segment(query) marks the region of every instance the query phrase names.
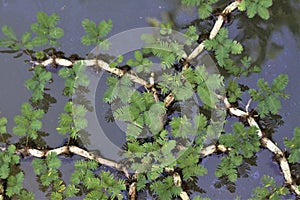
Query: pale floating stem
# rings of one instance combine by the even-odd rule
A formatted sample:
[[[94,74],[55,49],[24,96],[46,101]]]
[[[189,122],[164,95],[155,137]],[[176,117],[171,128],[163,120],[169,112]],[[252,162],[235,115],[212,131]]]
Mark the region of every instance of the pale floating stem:
[[[176,172],[174,173],[173,174],[173,181],[176,186],[182,188],[182,181],[180,175]],[[179,196],[181,196],[179,197],[183,200],[190,200],[190,199],[187,193],[182,189],[182,191]]]
[[[262,132],[258,124],[253,117],[249,116],[249,113],[241,110],[237,108],[233,108],[228,101],[229,100],[225,97],[226,98],[222,98],[226,107],[232,115],[235,115],[239,117],[246,117],[249,125],[257,128],[257,133],[261,140],[261,142],[262,146],[268,149],[278,157],[278,161],[284,177],[285,181],[286,184],[290,186],[293,192],[294,191],[296,195],[300,196],[300,192],[297,185],[296,184],[293,180],[291,174],[289,164],[284,154],[278,146],[271,141],[271,140],[266,137],[264,137]]]
[[[166,167],[164,170],[169,173],[173,174],[173,179],[174,185],[181,188],[182,190],[182,191],[179,195],[182,200],[190,200],[189,196],[188,195],[182,188],[182,180],[180,174],[176,172],[174,172],[174,168],[172,168]]]
[[[230,148],[225,147],[227,146],[221,145],[211,145],[206,147],[205,147],[201,149],[200,156],[200,158],[203,158],[213,154],[219,151],[224,153],[231,150],[230,149]]]
[[[138,183],[134,182],[130,185],[128,194],[130,199],[131,200],[136,200],[137,198],[137,190],[136,186],[137,188],[137,184]]]
[[[217,20],[214,25],[210,33],[209,38],[209,39],[213,39],[217,34],[221,28],[222,26],[226,15],[230,13],[237,8],[241,1],[242,0],[236,0],[226,7],[218,17]],[[203,51],[204,47],[204,41],[199,44],[187,58],[188,61],[193,59],[195,58]]]
[[[91,152],[89,152],[83,149],[76,146],[63,146],[58,148],[50,150],[41,150],[30,148],[25,148],[17,150],[16,151],[17,154],[21,154],[25,156],[31,156],[39,158],[47,157],[48,155],[52,153],[56,153],[57,155],[66,154],[75,154],[88,159],[97,161],[99,164],[114,168],[120,171],[123,171],[125,175],[129,178],[130,176],[128,170],[126,169],[120,164],[101,157]],[[6,151],[8,149],[4,147],[3,146],[0,150],[2,151]]]

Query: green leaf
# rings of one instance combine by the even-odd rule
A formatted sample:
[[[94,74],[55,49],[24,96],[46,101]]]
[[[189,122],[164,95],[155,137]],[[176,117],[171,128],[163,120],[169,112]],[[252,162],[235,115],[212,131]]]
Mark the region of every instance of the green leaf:
[[[7,177],[8,177],[10,172],[10,168],[8,164],[2,164],[0,167],[0,178],[3,179],[7,179]]]
[[[281,74],[273,80],[272,85],[272,90],[275,91],[283,91],[286,87],[288,83],[289,79],[288,80],[288,75],[284,74]]]
[[[134,53],[135,59],[139,62],[141,62],[143,60],[143,56],[141,52],[139,51],[135,51]]]
[[[26,129],[24,127],[20,126],[15,126],[13,129],[13,133],[19,136],[22,136],[26,134]]]
[[[40,10],[37,14],[37,22],[42,25],[46,27],[48,26],[48,19],[47,21],[48,17],[47,14],[45,12],[41,11]]]
[[[54,13],[50,15],[47,19],[47,26],[51,27],[55,27],[60,19],[60,16],[56,13]]]
[[[266,20],[269,19],[270,16],[269,13],[268,9],[264,7],[260,6],[258,6],[257,10],[258,14],[261,18]]]
[[[7,186],[6,195],[10,197],[15,194],[19,194],[23,186],[22,185],[24,179],[24,175],[23,172],[20,172],[14,176],[13,175],[9,176]]]
[[[44,71],[40,73],[39,76],[40,82],[43,82],[40,84],[47,82],[51,79],[51,72],[48,72]]]
[[[42,122],[38,120],[33,120],[30,125],[30,128],[34,130],[38,130],[42,128]]]
[[[97,40],[97,39],[88,35],[84,35],[86,36],[82,36],[81,39],[81,43],[87,46],[94,44],[96,44]]]
[[[199,19],[204,19],[208,17],[212,11],[212,7],[208,4],[207,3],[204,3],[200,4],[198,11],[198,16],[201,18]]]
[[[22,36],[22,43],[26,45],[30,40],[31,36],[31,33],[29,32],[25,32]]]
[[[64,34],[64,33],[63,29],[56,27],[52,29],[51,28],[49,33],[50,37],[51,37],[55,39],[61,38]]]
[[[97,36],[96,24],[92,21],[88,19],[84,19],[83,21],[82,19],[82,26],[87,34],[88,34],[95,37],[96,36]]]
[[[294,134],[292,139],[288,140],[289,139],[285,138],[284,141],[285,146],[289,148],[290,150],[290,156],[288,158],[289,162],[294,163],[299,162],[300,160],[300,128],[298,127],[297,126],[294,130]]]
[[[5,117],[1,117],[0,120],[0,134],[6,133],[7,132],[6,128],[7,120]]]
[[[10,39],[13,40],[17,41],[18,40],[16,35],[12,28],[6,25],[5,25],[3,26],[2,27],[2,31],[5,36]]]
[[[49,41],[47,37],[43,36],[38,36],[34,38],[33,37],[32,44],[32,45],[37,47],[47,45]]]
[[[98,29],[98,33],[100,37],[104,37],[111,31],[113,24],[112,25],[112,20],[108,19],[110,20],[106,20],[106,21],[104,20],[100,22],[99,23],[97,29]]]

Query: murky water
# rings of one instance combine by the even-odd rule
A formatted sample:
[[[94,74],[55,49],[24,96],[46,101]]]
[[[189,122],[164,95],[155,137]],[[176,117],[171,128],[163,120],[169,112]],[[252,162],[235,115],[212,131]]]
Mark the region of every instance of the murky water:
[[[279,120],[271,119],[267,124],[274,126],[273,138],[282,149],[283,147],[282,137],[292,137],[293,130],[296,126],[300,126],[300,97],[299,93],[300,77],[300,45],[299,40],[300,24],[298,20],[300,16],[299,5],[296,1],[282,1],[276,0],[272,8],[271,19],[266,22],[256,18],[250,20],[240,14],[235,14],[229,27],[231,37],[235,38],[246,46],[246,52],[255,58],[257,63],[262,69],[262,73],[254,74],[247,78],[243,78],[239,82],[255,88],[257,79],[264,78],[269,81],[281,73],[288,73],[290,82],[286,92],[290,94],[290,98],[282,103],[281,119],[284,123],[279,126],[275,126]],[[28,30],[31,23],[35,22],[36,12],[43,11],[49,14],[57,11],[61,18],[60,25],[65,31],[65,36],[60,41],[62,46],[57,49],[63,51],[68,55],[76,53],[83,57],[94,48],[86,47],[80,43],[80,38],[84,33],[81,24],[81,19],[88,18],[97,22],[104,19],[112,19],[114,27],[109,36],[134,28],[149,26],[146,21],[147,17],[165,18],[168,11],[179,27],[183,27],[185,24],[197,19],[193,9],[189,9],[176,7],[179,1],[167,0],[141,1],[119,1],[115,0],[105,1],[90,0],[92,1],[79,0],[70,2],[65,0],[59,1],[35,1],[1,0],[0,5],[0,26],[7,24],[13,28],[19,35]],[[240,173],[242,177],[238,179],[235,185],[226,184],[223,180],[219,180],[213,175],[220,159],[218,155],[203,159],[203,163],[210,173],[200,178],[195,184],[191,184],[192,196],[200,193],[213,199],[233,199],[238,195],[243,199],[250,197],[252,189],[258,185],[260,177],[264,174],[274,177],[277,182],[283,185],[283,178],[277,163],[273,162],[272,155],[268,150],[262,149],[253,161],[245,164]],[[31,94],[24,86],[24,81],[32,76],[27,70],[28,65],[23,62],[25,57],[15,59],[9,54],[0,54],[0,113],[9,119],[8,128],[10,133],[14,125],[13,117],[20,113],[20,105],[29,99]],[[56,147],[62,145],[64,137],[56,133],[57,120],[64,106],[67,99],[61,96],[64,82],[55,74],[53,76],[54,82],[49,86],[52,97],[56,99],[56,103],[51,104],[48,112],[45,116],[43,130],[50,134],[46,139],[49,146]],[[22,164],[26,178],[24,185],[28,190],[36,192],[36,199],[45,199],[45,194],[39,191],[31,165],[31,159],[26,159]],[[63,159],[61,170],[66,181],[72,170],[72,159]],[[118,142],[118,136],[114,139]],[[103,106],[104,110],[108,107]]]

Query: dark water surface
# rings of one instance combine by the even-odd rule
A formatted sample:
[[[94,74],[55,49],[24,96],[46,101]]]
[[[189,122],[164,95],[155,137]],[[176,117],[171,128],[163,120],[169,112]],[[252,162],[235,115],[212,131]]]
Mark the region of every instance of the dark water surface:
[[[229,25],[230,36],[242,42],[245,46],[247,53],[255,58],[257,63],[262,69],[261,74],[254,74],[247,78],[243,78],[238,82],[256,88],[256,81],[260,78],[264,78],[270,82],[273,78],[282,73],[288,74],[290,81],[286,92],[290,94],[290,98],[282,103],[282,109],[278,118],[272,118],[264,123],[273,128],[269,132],[273,132],[273,139],[284,149],[282,137],[291,138],[295,127],[300,125],[300,97],[299,93],[300,79],[300,45],[299,41],[300,21],[299,3],[295,1],[282,1],[276,0],[272,8],[270,21],[263,21],[257,18],[247,19],[244,15],[236,14],[232,18],[233,22]],[[86,0],[75,0],[71,2],[66,0],[59,1],[9,0],[0,0],[0,26],[7,25],[11,26],[19,36],[24,32],[30,30],[30,24],[36,21],[36,12],[45,11],[48,15],[56,11],[61,18],[59,25],[65,30],[65,35],[60,41],[62,45],[57,49],[65,52],[68,55],[76,53],[83,57],[94,48],[81,45],[80,39],[84,32],[81,26],[81,22],[85,17],[97,22],[105,19],[113,19],[113,29],[109,36],[134,28],[149,26],[146,21],[146,17],[155,17],[161,19],[162,13],[171,12],[177,23],[181,26],[194,20],[196,15],[189,9],[178,7],[178,1],[166,0],[141,1],[137,0],[125,1],[112,0],[108,1]],[[244,165],[240,177],[235,185],[226,184],[213,175],[220,159],[217,155],[203,159],[203,165],[208,169],[209,173],[198,180],[196,185],[191,183],[191,189],[196,191],[193,195],[201,194],[212,199],[234,199],[237,195],[244,199],[250,198],[252,189],[259,185],[259,181],[263,174],[272,176],[281,185],[284,181],[277,163],[273,161],[272,154],[267,150],[263,149],[257,154],[257,158]],[[15,59],[9,54],[0,54],[0,115],[8,118],[8,131],[11,132],[14,125],[13,117],[20,113],[21,104],[29,99],[31,94],[24,86],[24,81],[31,77],[31,73],[26,70],[30,66],[24,62],[25,56]],[[50,105],[43,124],[43,130],[50,135],[46,138],[49,146],[56,147],[61,146],[65,137],[57,134],[56,130],[58,118],[63,109],[67,99],[62,97],[63,81],[55,73],[53,76],[54,82],[49,86],[51,95],[57,102]],[[39,187],[31,166],[32,158],[22,161],[22,167],[25,171],[25,179],[24,186],[35,193],[37,199],[46,199],[45,193],[39,191]],[[62,159],[63,163],[61,169],[64,179],[69,181],[69,176],[73,169],[73,163],[78,157]],[[100,117],[104,120],[105,114],[101,112]],[[106,111],[107,107],[103,105],[102,109]],[[248,100],[245,95],[245,105]],[[11,138],[12,143],[17,138]],[[115,142],[121,139],[117,137]]]

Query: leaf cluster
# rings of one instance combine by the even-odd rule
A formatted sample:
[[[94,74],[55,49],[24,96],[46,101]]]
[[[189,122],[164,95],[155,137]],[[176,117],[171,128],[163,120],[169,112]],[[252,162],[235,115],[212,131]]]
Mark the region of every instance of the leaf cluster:
[[[63,36],[64,32],[62,28],[57,27],[58,22],[61,18],[55,13],[48,15],[44,12],[37,12],[37,22],[31,25],[31,32],[24,32],[19,40],[16,34],[12,28],[6,25],[2,26],[2,31],[5,36],[6,37],[0,40],[0,45],[11,49],[15,51],[24,50],[31,50],[35,47],[45,46],[47,45],[54,46],[58,46],[61,44],[56,40]],[[36,36],[32,38],[33,32]]]
[[[294,135],[292,139],[290,140],[289,141],[286,137],[284,140],[284,145],[290,149],[290,154],[288,158],[289,162],[294,163],[299,162],[300,160],[300,128],[298,127],[296,127],[294,131]]]
[[[134,54],[135,60],[131,59],[127,60],[127,65],[131,66],[132,67],[136,67],[136,72],[139,73],[143,72],[148,73],[152,72],[151,71],[152,61],[149,60],[145,58],[143,58],[143,56],[142,52],[138,51],[135,51]]]
[[[197,6],[198,8],[198,15],[200,19],[204,19],[210,16],[212,12],[213,8],[212,9],[212,4],[213,4],[219,1],[217,0],[181,0],[181,4],[188,6]]]
[[[9,145],[7,152],[0,152],[0,178],[3,180],[7,180],[7,184],[6,188],[5,193],[8,197],[13,197],[24,200],[23,196],[24,197],[28,197],[25,199],[33,199],[34,195],[31,193],[23,189],[24,172],[17,172],[19,173],[15,172],[18,171],[17,165],[19,165],[20,157],[14,153],[16,153],[16,147],[13,145]]]
[[[16,125],[13,129],[13,133],[19,136],[22,136],[27,135],[27,138],[33,139],[33,140],[37,139],[38,135],[38,131],[42,128],[42,123],[40,120],[44,115],[44,111],[39,109],[35,110],[33,109],[31,105],[27,103],[23,103],[21,107],[21,115],[18,115],[14,117],[14,122],[15,120]]]
[[[128,102],[129,97],[132,95],[133,91],[129,86],[133,84],[132,83],[129,76],[125,74],[121,79],[116,78],[118,77],[110,76],[108,77],[106,83],[108,88],[106,90],[103,96],[103,101],[107,103],[111,103],[117,99],[121,100],[124,103]]]
[[[67,102],[64,109],[65,113],[60,114],[58,125],[56,129],[59,133],[65,135],[65,134],[69,134],[71,139],[76,139],[79,135],[78,136],[79,131],[87,127],[88,122],[85,118],[85,114],[87,113],[87,109],[82,105],[77,105],[72,102]]]
[[[33,91],[31,99],[33,102],[37,102],[38,100],[42,100],[44,97],[44,91],[46,83],[47,83],[50,81],[51,77],[51,72],[47,72],[45,68],[42,66],[37,65],[35,68],[33,76],[31,79],[26,80],[25,85],[27,88],[28,89]]]
[[[199,152],[201,151],[201,147],[199,146],[192,146],[194,147],[190,148],[186,151],[185,151],[183,155],[179,157],[178,162],[177,160],[178,165],[177,165],[179,169],[182,169],[183,178],[186,180],[190,179],[193,177],[198,176],[202,176],[205,174],[207,174],[207,169],[199,163]]]
[[[88,77],[85,73],[85,69],[84,61],[78,61],[73,64],[72,68],[61,68],[59,71],[58,75],[66,80],[65,81],[64,95],[68,96],[72,96],[75,93],[76,89],[80,87],[81,86],[85,87],[89,85],[90,81]]]
[[[242,95],[243,94],[240,87],[239,86],[236,81],[232,80],[230,80],[227,85],[226,90],[228,98],[228,101],[234,103],[232,102],[236,102]]]
[[[57,39],[61,38],[64,34],[64,32],[62,28],[57,27],[58,22],[60,19],[59,15],[55,13],[48,15],[44,12],[38,12],[37,15],[37,23],[33,23],[31,26],[31,30],[37,35],[33,38],[31,42],[33,46],[44,46],[48,45],[53,46],[58,46],[61,44],[57,42]],[[29,38],[29,33],[28,36]]]
[[[257,129],[254,127],[249,127],[247,130],[242,123],[233,123],[233,134],[229,134],[227,133],[220,136],[219,142],[227,147],[231,148],[230,152],[228,156],[223,158],[222,159],[215,173],[217,177],[220,177],[226,175],[230,181],[234,182],[237,178],[237,168],[242,162],[242,157],[248,158],[252,157],[255,153],[259,151],[260,139],[256,133]]]
[[[185,78],[181,73],[173,74],[165,73],[162,75],[162,79],[161,82],[159,82],[158,86],[161,90],[162,94],[167,94],[172,91],[174,95],[175,99],[179,101],[186,100],[190,99],[193,95],[194,93],[194,89],[192,84],[188,81]]]
[[[185,75],[185,77],[192,86],[197,92],[198,95],[203,103],[209,107],[213,108],[215,107],[217,102],[218,102],[217,94],[222,94],[223,92],[223,77],[218,74],[211,74],[207,72],[205,66],[198,66],[194,71],[191,67],[183,71]]]
[[[236,65],[234,61],[230,59],[226,60],[226,64],[224,67],[227,71],[229,73],[236,77],[247,76],[251,73],[259,73],[261,70],[258,66],[254,65],[252,65],[251,61],[252,61],[251,57],[247,56],[245,56],[240,59],[241,65]]]
[[[260,79],[257,81],[257,85],[259,88],[258,90],[252,89],[249,90],[249,94],[250,94],[253,100],[258,101],[257,109],[259,113],[259,115],[263,117],[269,113],[273,114],[277,114],[278,113],[281,106],[280,98],[286,99],[289,97],[284,91],[288,83],[288,76],[285,74],[281,74],[274,79],[271,88],[268,83],[269,82],[264,81],[264,79]]]
[[[277,186],[275,181],[272,177],[265,175],[261,178],[262,187],[259,187],[255,188],[252,192],[252,196],[254,197],[250,198],[250,200],[267,199],[275,200],[279,200],[281,199],[289,192],[287,188],[282,186]]]
[[[172,67],[176,61],[177,61],[183,57],[184,57],[185,53],[183,48],[183,44],[181,44],[175,39],[164,36],[157,37],[157,36],[147,34],[143,34],[140,38],[146,42],[146,44],[143,49],[143,53],[147,54],[151,53],[155,56],[159,58],[160,58],[160,65],[161,63],[163,69],[167,69]]]
[[[247,15],[249,18],[253,18],[257,13],[261,18],[266,20],[269,19],[270,15],[268,8],[272,6],[273,3],[272,0],[242,0],[238,8],[239,10],[243,11],[247,11]]]
[[[103,20],[96,26],[95,22],[92,21],[88,19],[84,19],[83,21],[82,19],[82,26],[84,29],[86,33],[86,35],[82,36],[81,39],[82,44],[89,46],[90,45],[96,45],[103,49],[108,49],[110,44],[108,40],[105,39],[105,38],[110,31],[111,31],[113,24],[111,20]]]
[[[66,187],[65,183],[61,180],[60,175],[59,169],[61,165],[61,161],[58,157],[56,153],[52,152],[44,159],[33,159],[32,164],[34,171],[38,178],[38,180],[43,187],[47,187],[47,189],[51,188],[51,200],[59,199],[63,199],[63,192],[66,188]]]
[[[212,39],[204,41],[204,45],[207,50],[213,50],[215,54],[218,63],[221,67],[225,67],[226,65],[231,64],[231,59],[229,58],[229,54],[241,54],[243,50],[243,46],[238,42],[234,40],[228,39],[228,30],[225,28],[221,28],[216,37]]]
[[[178,195],[182,192],[182,188],[174,185],[173,178],[170,176],[169,176],[164,179],[165,180],[155,182],[150,186],[153,191],[157,194],[159,199],[172,199],[172,197],[180,196]]]
[[[1,117],[0,120],[0,135],[6,133],[7,131],[6,127],[7,123],[7,118],[3,117]]]
[[[197,32],[197,30],[195,26],[189,26],[187,30],[184,34],[185,40],[185,44],[189,46],[190,46],[196,42],[198,40],[199,36]]]
[[[111,173],[107,171],[101,170],[99,176],[94,172],[98,167],[98,163],[94,161],[75,161],[75,170],[72,174],[70,179],[71,183],[69,187],[74,189],[68,191],[68,197],[72,197],[78,193],[79,189],[82,185],[87,191],[87,193],[84,199],[88,200],[93,199],[112,199],[116,198],[118,199],[122,199],[121,192],[126,189],[124,181],[120,181],[115,178]]]
[[[52,184],[56,181],[60,179],[59,176],[59,172],[58,170],[61,165],[61,160],[57,157],[56,153],[49,153],[51,154],[47,155],[46,159],[35,159],[32,161],[32,165],[34,169],[35,174],[38,175],[40,181],[43,186],[48,186]]]

